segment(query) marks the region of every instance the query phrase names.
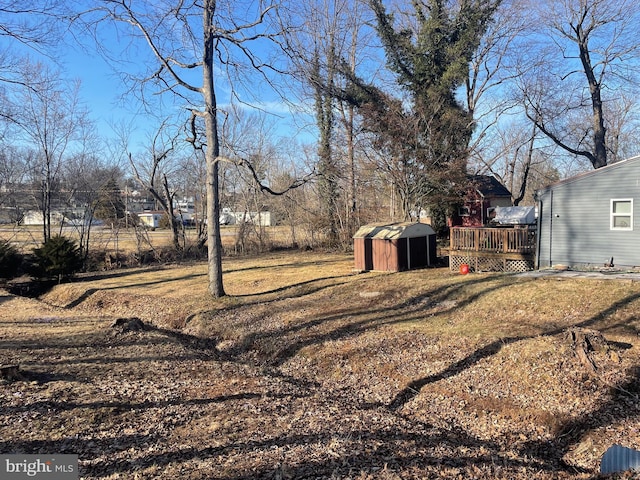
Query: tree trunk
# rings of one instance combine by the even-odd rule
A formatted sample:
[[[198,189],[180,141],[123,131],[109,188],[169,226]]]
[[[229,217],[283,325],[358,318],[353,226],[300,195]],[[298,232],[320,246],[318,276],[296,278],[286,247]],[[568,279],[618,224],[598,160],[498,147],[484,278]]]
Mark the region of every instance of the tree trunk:
[[[347,149],[349,168],[349,202],[347,214],[348,218],[348,237],[350,237],[355,233],[358,221],[356,221],[357,205],[356,179],[357,175],[356,171],[354,125],[355,109],[353,104],[347,104],[346,125]],[[358,38],[358,24],[354,23],[352,34],[351,46],[349,54],[349,60],[351,68],[355,73],[357,66]]]
[[[578,327],[574,327],[567,331],[567,335],[576,356],[584,367],[590,372],[595,372],[599,369],[591,356],[591,352],[601,351],[606,349],[606,341],[601,332],[597,331]]]
[[[532,162],[533,162],[533,156],[536,132],[537,130],[536,124],[537,123],[533,122],[533,130],[529,141],[524,165],[523,166],[523,170],[521,175],[520,184],[519,190],[517,196],[513,200],[513,205],[518,206],[520,202],[524,199],[525,195]]]
[[[222,255],[221,234],[219,220],[220,215],[219,192],[219,143],[217,121],[217,107],[214,86],[214,67],[213,62],[215,50],[215,33],[214,17],[216,5],[216,0],[205,0],[203,7],[204,40],[203,77],[202,93],[204,102],[204,114],[207,143],[205,154],[207,177],[206,185],[207,207],[208,264],[209,286],[209,291],[216,299],[225,296],[222,274]]]
[[[51,179],[51,169],[50,160],[47,159],[46,163],[44,184],[42,214],[43,212],[43,230],[44,242],[47,242],[51,237],[51,199],[52,195],[51,190],[52,190]]]
[[[329,245],[335,246],[338,242],[338,227],[336,207],[337,190],[335,161],[331,143],[334,125],[334,114],[333,110],[334,104],[331,94],[325,92],[325,85],[332,89],[334,81],[333,57],[335,54],[333,44],[333,37],[326,58],[327,63],[326,78],[322,78],[323,73],[320,67],[320,52],[316,51],[314,61],[314,72],[315,104],[319,133],[319,145],[318,149],[319,165],[318,170],[320,175],[319,184],[320,209],[327,231]]]
[[[182,243],[180,237],[181,237],[180,232],[183,227],[182,223],[175,214],[173,203],[173,197],[170,190],[166,173],[163,177],[163,183],[164,197],[161,202],[169,219],[169,221],[172,231],[172,240],[174,249],[178,252],[183,251],[184,241],[184,235],[182,235]]]
[[[580,58],[589,86],[592,105],[593,137],[593,146],[594,150],[593,155],[590,159],[593,167],[597,169],[607,165],[606,130],[604,123],[603,105],[601,95],[601,87],[597,79],[591,62],[588,41],[581,27],[577,26],[575,30],[579,48]]]
[[[349,196],[348,219],[348,236],[354,235],[356,228],[357,197],[356,194],[356,164],[355,157],[354,134],[354,107],[351,105],[348,106],[347,131],[347,151],[349,166]]]

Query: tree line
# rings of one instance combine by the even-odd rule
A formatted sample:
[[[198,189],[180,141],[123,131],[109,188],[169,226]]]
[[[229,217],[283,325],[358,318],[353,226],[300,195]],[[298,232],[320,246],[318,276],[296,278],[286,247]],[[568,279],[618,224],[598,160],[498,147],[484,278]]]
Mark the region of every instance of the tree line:
[[[4,51],[0,59],[2,115],[1,202],[13,185],[31,184],[44,217],[50,214],[52,199],[63,191],[99,191],[94,185],[130,178],[156,200],[172,220],[175,196],[184,195],[198,199],[203,218],[219,219],[222,202],[242,202],[245,209],[276,209],[295,239],[304,223],[323,243],[346,247],[357,226],[372,220],[411,219],[428,210],[438,229],[459,198],[468,174],[493,174],[512,191],[514,204],[530,204],[535,188],[587,168],[598,168],[639,153],[635,134],[638,118],[636,69],[640,52],[634,29],[640,19],[640,6],[632,0],[431,0],[384,2],[380,0],[228,1],[203,0],[166,2],[110,0],[32,3],[9,0],[0,2]],[[133,148],[129,125],[116,125],[109,143],[95,134],[88,109],[80,103],[78,84],[61,78],[51,54],[64,42],[77,42],[109,63],[122,80],[122,92],[154,125],[143,147]],[[200,237],[208,252],[210,294],[224,296],[220,222],[207,221]],[[275,134],[282,118],[269,113],[265,98],[275,98],[306,134],[301,141]],[[28,61],[11,53],[14,45],[28,46]],[[174,247],[181,248],[178,223],[174,223]],[[43,226],[44,239],[52,234],[50,217]]]

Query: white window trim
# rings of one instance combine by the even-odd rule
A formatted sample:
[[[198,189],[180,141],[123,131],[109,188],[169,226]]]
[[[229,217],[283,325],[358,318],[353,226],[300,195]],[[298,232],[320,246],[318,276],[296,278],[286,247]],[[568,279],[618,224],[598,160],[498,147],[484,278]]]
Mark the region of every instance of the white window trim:
[[[617,198],[610,200],[610,230],[621,231],[633,231],[633,198]],[[630,202],[630,213],[620,214],[614,214],[614,202]],[[614,219],[617,217],[630,217],[630,227],[614,227]]]

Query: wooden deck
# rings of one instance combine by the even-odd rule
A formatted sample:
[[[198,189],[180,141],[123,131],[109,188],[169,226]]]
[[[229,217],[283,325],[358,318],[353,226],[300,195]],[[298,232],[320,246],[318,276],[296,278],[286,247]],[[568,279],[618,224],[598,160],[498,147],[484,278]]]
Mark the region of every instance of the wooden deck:
[[[484,228],[451,227],[450,232],[449,264],[452,271],[458,270],[461,264],[468,264],[471,271],[525,271],[534,269],[536,245],[535,231],[528,228]]]

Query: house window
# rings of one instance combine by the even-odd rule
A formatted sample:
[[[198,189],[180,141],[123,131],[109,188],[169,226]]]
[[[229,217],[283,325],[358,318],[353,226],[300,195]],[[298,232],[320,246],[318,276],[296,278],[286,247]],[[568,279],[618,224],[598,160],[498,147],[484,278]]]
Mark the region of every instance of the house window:
[[[470,216],[470,210],[468,206],[463,206],[458,208],[458,215],[461,216]]]
[[[611,215],[610,226],[611,230],[633,230],[633,199],[611,199]]]

